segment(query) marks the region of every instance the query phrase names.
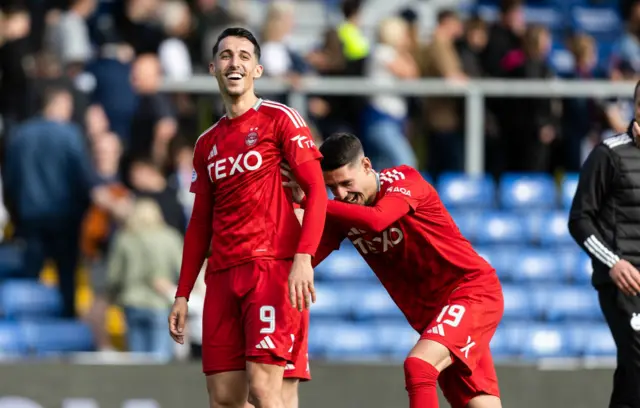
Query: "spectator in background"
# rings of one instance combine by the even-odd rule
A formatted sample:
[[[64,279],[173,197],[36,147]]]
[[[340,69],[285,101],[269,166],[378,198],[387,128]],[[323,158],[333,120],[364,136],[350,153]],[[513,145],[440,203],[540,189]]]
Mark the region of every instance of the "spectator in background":
[[[28,59],[32,56],[28,37],[31,30],[31,22],[28,10],[21,7],[12,7],[5,10],[4,15],[0,23],[0,115],[3,119],[5,131],[13,124],[25,120],[33,113],[30,104],[30,95],[29,76],[27,71]]]
[[[500,11],[499,20],[489,29],[489,39],[482,58],[483,62],[483,70],[488,76],[495,77],[503,77],[505,73],[502,65],[502,61],[506,54],[513,50],[521,48],[521,39],[526,27],[523,8],[521,0],[500,0]]]
[[[241,25],[245,23],[240,16],[235,15],[220,4],[218,0],[196,0],[194,13],[195,30],[190,41],[190,53],[193,59],[193,64],[199,70],[207,72],[208,66],[212,58],[211,51],[221,31],[232,25]]]
[[[193,74],[193,69],[190,55],[185,40],[189,36],[191,28],[191,15],[187,4],[180,1],[170,1],[162,4],[162,21],[167,38],[160,43],[158,54],[164,76],[168,79],[173,80],[188,80]]]
[[[137,159],[131,162],[129,180],[134,192],[137,197],[149,198],[155,201],[160,207],[166,224],[174,228],[181,233],[184,233],[187,222],[184,212],[178,198],[178,193],[174,186],[167,183],[162,171],[153,161],[146,159]]]
[[[552,99],[546,98],[526,98],[512,98],[509,103],[504,109],[503,129],[509,158],[509,170],[516,171],[552,172],[555,163],[558,144],[557,120],[559,115]],[[544,26],[533,25],[528,28],[524,37],[522,49],[513,51],[507,54],[503,60],[503,69],[508,77],[514,79],[551,79],[554,75],[548,62],[548,55],[551,48],[551,35]]]
[[[110,124],[105,112],[101,105],[97,104],[92,104],[87,110],[85,114],[85,131],[90,141],[94,142],[101,136],[110,131]],[[117,141],[121,144],[120,140]]]
[[[111,213],[96,205],[92,205],[87,212],[83,220],[81,242],[81,250],[90,273],[93,296],[93,302],[90,309],[85,317],[92,329],[98,350],[108,350],[113,349],[105,326],[106,312],[109,305],[107,294],[107,256],[114,231],[118,224],[128,215],[131,206],[129,191],[121,181],[118,169],[122,152],[122,148],[118,136],[112,133],[100,133],[92,137],[93,158],[99,183],[105,188],[109,195],[109,199],[118,205],[117,213]]]
[[[562,125],[566,160],[564,164],[566,170],[576,172],[580,170],[582,163],[581,151],[585,143],[593,147],[600,139],[601,109],[593,98],[565,98],[563,104]],[[588,80],[597,78],[601,76],[596,70],[598,62],[597,47],[595,40],[587,34],[578,34],[569,39],[568,45],[575,63],[575,69],[571,74],[567,75],[568,79]]]
[[[294,4],[290,1],[275,1],[269,4],[266,18],[262,33],[262,43],[261,47],[262,53],[261,59],[264,70],[264,74],[270,77],[283,78],[288,78],[294,81],[297,79],[298,74],[304,71],[304,62],[289,47],[287,43],[287,38],[294,26],[295,10]]]
[[[182,249],[182,237],[172,228],[165,224],[158,205],[151,200],[142,199],[137,201],[123,229],[117,232],[108,260],[107,279],[110,296],[115,303],[123,307],[126,320],[128,348],[131,352],[151,353],[162,361],[169,361],[173,355],[173,345],[170,338],[166,333],[166,318],[175,293],[175,284],[180,266]]]
[[[625,61],[630,64],[635,72],[640,72],[640,1],[635,0],[629,7],[625,33],[617,40],[614,46],[611,58],[611,68],[615,68],[621,61]]]
[[[479,78],[485,76],[482,64],[482,55],[487,46],[488,40],[488,33],[486,24],[480,17],[474,17],[466,21],[464,38],[457,43],[457,49],[460,59],[463,71],[468,77]]]
[[[101,105],[107,117],[111,130],[119,136],[125,150],[130,146],[131,125],[139,99],[134,92],[130,79],[131,73],[131,64],[134,54],[133,47],[123,43],[105,44],[101,49],[99,57],[89,65],[87,69],[95,78],[95,87],[92,94],[93,103]]]
[[[133,64],[131,78],[132,84],[138,96],[138,105],[133,116],[131,127],[131,139],[128,153],[130,157],[138,157],[151,158],[155,164],[161,168],[167,165],[169,146],[170,141],[175,137],[177,130],[177,123],[174,110],[166,96],[159,93],[160,86],[162,81],[162,72],[158,58],[150,53],[138,57]]]
[[[363,128],[364,141],[372,155],[374,167],[381,169],[405,164],[415,168],[417,160],[413,150],[405,135],[405,126],[408,115],[408,104],[405,97],[391,94],[374,94],[369,100],[369,107],[365,110]],[[385,85],[392,85],[399,79],[414,79],[419,77],[419,70],[416,62],[410,52],[411,41],[407,24],[400,17],[392,17],[382,21],[378,29],[378,42],[373,49],[367,65],[366,73],[371,82],[372,86]]]
[[[69,9],[61,14],[57,20],[53,24],[48,27],[49,32],[47,38],[50,41],[49,46],[63,66],[66,74],[73,77],[82,72],[87,62],[93,57],[92,46],[91,46],[87,21],[96,8],[97,0],[71,0]]]
[[[157,54],[159,47],[165,36],[161,25],[157,23],[160,15],[162,0],[126,0],[121,3],[120,8],[116,13],[115,21],[121,42],[131,45],[135,51],[136,55],[151,53]]]
[[[193,168],[193,158],[194,150],[193,145],[182,138],[173,138],[170,148],[170,152],[172,162],[171,169],[171,174],[168,181],[169,186],[174,189],[177,193],[178,200],[182,206],[185,214],[185,219],[190,219],[194,201],[196,196],[190,192],[190,187],[192,182]]]
[[[63,300],[63,314],[66,318],[75,316],[75,275],[79,252],[79,236],[82,217],[92,197],[100,206],[108,202],[102,191],[95,189],[96,181],[83,136],[78,127],[70,123],[73,107],[72,96],[67,90],[52,89],[45,93],[42,115],[17,126],[10,136],[4,158],[6,162],[4,178],[6,185],[7,200],[16,226],[16,236],[26,241],[25,273],[28,278],[38,278],[46,258],[53,258],[58,271],[59,285]]]
[[[459,111],[460,98],[444,97],[430,97],[425,100],[423,116],[429,136],[428,147],[428,168],[433,175],[437,175],[444,171],[462,171],[464,162],[464,152],[462,122]],[[455,81],[463,81],[467,78],[462,69],[461,62],[454,44],[463,33],[463,26],[455,11],[445,10],[439,13],[437,19],[438,23],[434,31],[431,43],[425,48],[422,63],[422,72],[425,77],[432,77]]]

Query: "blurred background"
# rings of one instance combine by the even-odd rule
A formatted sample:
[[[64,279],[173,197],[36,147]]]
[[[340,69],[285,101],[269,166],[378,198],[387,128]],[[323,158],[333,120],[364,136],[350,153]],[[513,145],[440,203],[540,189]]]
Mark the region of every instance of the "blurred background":
[[[201,339],[200,326],[204,281],[199,280],[190,303],[189,346],[175,347],[167,334],[166,317],[171,304],[180,263],[182,239],[193,200],[189,190],[194,141],[224,113],[214,78],[206,76],[213,43],[224,27],[240,25],[251,29],[260,39],[266,76],[258,85],[260,95],[296,106],[311,126],[318,144],[335,130],[358,133],[377,169],[402,164],[416,165],[435,186],[466,237],[495,266],[504,284],[506,316],[492,343],[493,354],[503,368],[514,365],[581,370],[591,367],[613,368],[616,350],[590,285],[591,263],[569,236],[566,223],[581,164],[594,145],[606,137],[626,130],[634,114],[633,89],[640,72],[640,0],[518,0],[490,1],[440,0],[298,0],[2,0],[0,12],[0,177],[4,205],[0,206],[0,356],[12,374],[20,370],[15,361],[137,365],[191,362],[190,372],[197,373]],[[390,364],[401,378],[400,363],[417,338],[353,246],[345,246],[317,268],[318,303],[313,307],[309,349],[313,364],[317,364],[320,380],[309,383],[322,399],[322,379],[338,378],[331,364]],[[583,394],[585,405],[564,402],[547,392],[545,406],[599,407]],[[80,391],[76,381],[91,381],[91,369],[52,389]],[[29,392],[0,380],[0,406],[24,406],[3,404],[3,396]],[[526,382],[513,382],[519,393]],[[42,404],[60,407],[59,400]]]

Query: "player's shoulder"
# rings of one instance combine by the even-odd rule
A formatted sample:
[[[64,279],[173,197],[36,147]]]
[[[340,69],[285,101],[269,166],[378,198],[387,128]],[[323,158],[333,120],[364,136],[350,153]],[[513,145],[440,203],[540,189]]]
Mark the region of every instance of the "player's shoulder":
[[[618,149],[625,146],[632,144],[633,140],[627,132],[619,134],[607,138],[602,141],[600,145],[607,149],[612,150]]]
[[[414,168],[410,166],[406,165],[401,165],[393,167],[384,169],[379,173],[381,183],[392,183],[403,180],[416,181],[423,179],[418,171]]]
[[[199,144],[203,143],[208,139],[215,135],[217,131],[221,128],[221,124],[224,120],[226,116],[227,115],[223,116],[216,122],[199,135],[195,143],[194,149],[197,149]]]
[[[297,110],[285,104],[267,99],[262,99],[259,104],[258,111],[272,120],[277,121],[284,121],[293,124],[296,128],[305,127],[307,126],[304,120]]]

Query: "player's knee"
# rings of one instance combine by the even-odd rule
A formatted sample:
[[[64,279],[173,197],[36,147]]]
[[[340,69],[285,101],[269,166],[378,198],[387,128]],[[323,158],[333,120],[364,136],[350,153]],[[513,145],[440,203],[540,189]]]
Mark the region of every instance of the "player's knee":
[[[242,379],[242,382],[216,381],[213,378],[207,377],[207,388],[209,396],[209,402],[210,408],[244,408],[247,399],[246,380]]]
[[[282,388],[282,396],[285,408],[298,408],[298,389],[299,379],[288,378],[284,380]]]
[[[278,401],[282,402],[282,389],[285,361],[276,360],[268,361],[252,359],[247,365],[248,378],[249,382],[249,402],[257,406],[264,407],[274,405],[279,407]]]
[[[414,390],[421,388],[435,388],[437,385],[437,380],[440,372],[431,364],[419,358],[410,356],[405,359],[404,363],[404,367],[406,388],[410,393]]]

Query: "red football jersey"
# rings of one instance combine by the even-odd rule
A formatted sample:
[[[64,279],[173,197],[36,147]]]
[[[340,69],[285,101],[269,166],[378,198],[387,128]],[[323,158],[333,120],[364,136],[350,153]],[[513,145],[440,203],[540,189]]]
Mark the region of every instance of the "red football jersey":
[[[375,273],[394,301],[405,315],[410,324],[419,332],[424,331],[434,312],[457,286],[466,281],[495,274],[495,270],[475,252],[468,240],[462,235],[442,203],[435,189],[414,169],[408,166],[400,166],[379,172],[379,191],[376,197],[376,202],[386,195],[399,197],[410,205],[410,212],[381,232],[376,233],[337,223],[328,216],[322,246],[338,249],[340,243],[345,237],[349,239]]]
[[[293,169],[302,163],[322,157],[314,143],[309,128],[296,110],[279,103],[260,99],[254,107],[239,117],[231,119],[224,117],[200,136],[195,147],[191,192],[198,194],[212,194],[214,198],[213,213],[212,253],[208,261],[208,271],[220,270],[244,263],[252,258],[269,258],[284,259],[293,257],[300,237],[301,227],[295,215],[290,194],[285,193],[279,164],[285,159]]]

